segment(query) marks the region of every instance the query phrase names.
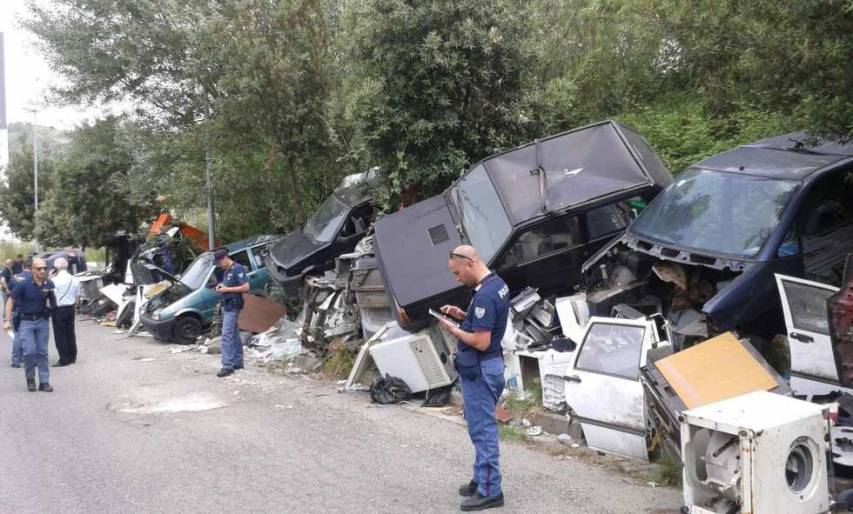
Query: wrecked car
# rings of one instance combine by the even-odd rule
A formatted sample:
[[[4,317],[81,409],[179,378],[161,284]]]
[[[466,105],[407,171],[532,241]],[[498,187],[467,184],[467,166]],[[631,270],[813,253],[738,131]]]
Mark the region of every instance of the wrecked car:
[[[218,282],[212,252],[204,252],[196,258],[179,278],[162,272],[172,284],[148,301],[140,317],[145,329],[160,340],[186,344],[192,343],[212,321],[214,311],[219,299],[214,289]],[[251,292],[264,292],[268,279],[265,258],[271,244],[276,240],[275,236],[264,235],[225,245],[231,259],[247,268]]]
[[[845,255],[853,249],[853,146],[807,138],[804,133],[793,133],[749,144],[706,159],[689,167],[641,213],[628,230],[585,263],[583,269],[590,315],[608,316],[613,305],[627,303],[643,311],[662,312],[672,322],[676,348],[733,329],[768,340],[785,329],[773,275],[778,273],[838,283]]]
[[[356,245],[365,235],[374,218],[374,209],[369,188],[378,178],[378,169],[345,177],[341,184],[318,208],[301,229],[289,233],[271,248],[268,267],[272,280],[280,285],[289,299],[299,299],[304,279],[309,276],[319,275],[334,268],[336,257],[341,254],[352,252]]]
[[[45,259],[49,270],[53,270],[55,260],[61,257],[66,259],[68,263],[68,272],[74,274],[87,271],[87,266],[84,252],[78,249],[61,249],[41,252],[33,254],[31,258],[41,258]]]
[[[627,227],[633,210],[641,207],[672,181],[671,176],[658,156],[636,132],[616,122],[605,121],[543,139],[487,158],[475,165],[445,192],[380,219],[375,226],[376,251],[387,292],[402,326],[409,329],[426,322],[428,309],[446,303],[463,304],[468,294],[447,270],[448,253],[459,244],[470,244],[476,247],[484,261],[501,275],[514,293],[528,286],[536,287],[543,296],[573,289],[580,281],[579,265]]]

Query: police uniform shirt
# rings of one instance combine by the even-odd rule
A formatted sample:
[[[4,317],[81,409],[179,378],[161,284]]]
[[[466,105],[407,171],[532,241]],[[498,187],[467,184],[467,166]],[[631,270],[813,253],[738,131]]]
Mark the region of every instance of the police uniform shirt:
[[[224,287],[235,287],[240,286],[248,282],[247,274],[244,266],[234,261],[230,268],[225,271],[221,283]],[[240,310],[243,306],[243,297],[242,293],[223,293],[222,305],[224,310]]]
[[[36,316],[49,317],[51,307],[55,307],[55,298],[53,297],[54,283],[50,280],[46,280],[40,287],[31,276],[20,281],[15,287],[12,294],[15,304],[15,308],[24,318]]]
[[[506,328],[509,309],[509,289],[505,282],[496,274],[490,273],[480,283],[468,308],[466,317],[460,328],[467,332],[491,332],[490,339],[490,344],[486,351],[481,352],[462,342],[458,341],[456,361],[459,366],[477,366],[481,360],[502,356],[502,348],[501,344]]]
[[[25,271],[13,276],[11,281],[9,285],[10,292],[14,290],[15,287],[23,282],[28,279],[32,277],[31,271]]]

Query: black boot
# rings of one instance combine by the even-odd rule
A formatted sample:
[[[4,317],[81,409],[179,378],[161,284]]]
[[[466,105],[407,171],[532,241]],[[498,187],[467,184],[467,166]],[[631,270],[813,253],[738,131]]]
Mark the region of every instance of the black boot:
[[[52,387],[49,383],[41,383],[39,386],[39,390],[45,392],[53,392],[54,389]]]
[[[472,480],[465,485],[460,486],[458,491],[461,496],[466,497],[470,497],[474,495],[477,491],[478,485],[474,480]]]
[[[29,378],[25,381],[27,381],[27,387],[28,391],[32,392],[36,391],[36,388],[35,379],[29,379]]]
[[[496,496],[488,497],[484,497],[478,491],[475,495],[463,501],[460,507],[462,511],[476,511],[500,507],[504,505],[503,493]]]

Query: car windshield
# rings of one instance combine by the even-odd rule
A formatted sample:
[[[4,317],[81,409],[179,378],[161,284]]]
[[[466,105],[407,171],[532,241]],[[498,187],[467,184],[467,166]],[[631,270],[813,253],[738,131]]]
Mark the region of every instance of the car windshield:
[[[189,266],[180,278],[181,282],[193,290],[199,289],[204,286],[213,265],[213,256],[211,252],[206,252],[199,255]]]
[[[632,225],[630,231],[639,236],[689,249],[739,258],[751,258],[757,255],[776,226],[792,194],[798,187],[798,182],[730,173],[691,169],[683,174],[657,198],[651,204]]]
[[[462,179],[453,189],[450,195],[461,217],[461,223],[471,245],[475,247],[483,260],[489,262],[507,239],[511,231],[511,224],[492,183],[487,175],[485,168],[481,164]]]
[[[331,195],[324,201],[315,213],[308,221],[305,225],[303,232],[314,240],[323,243],[331,241],[334,237],[337,230],[350,207],[339,200],[335,195]]]

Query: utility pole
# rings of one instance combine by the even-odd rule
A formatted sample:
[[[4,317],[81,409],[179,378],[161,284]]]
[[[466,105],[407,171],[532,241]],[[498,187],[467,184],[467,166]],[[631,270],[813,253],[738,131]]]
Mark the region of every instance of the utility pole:
[[[38,150],[36,129],[37,109],[29,109],[25,108],[25,110],[33,113],[32,135],[33,153],[33,165],[34,187],[34,212],[37,212],[39,203],[38,196]]]
[[[212,159],[210,150],[206,147],[205,151],[206,171],[207,214],[208,228],[208,241],[209,249],[212,250],[215,248],[215,220],[214,213],[213,190],[213,186],[211,177],[212,173]]]

